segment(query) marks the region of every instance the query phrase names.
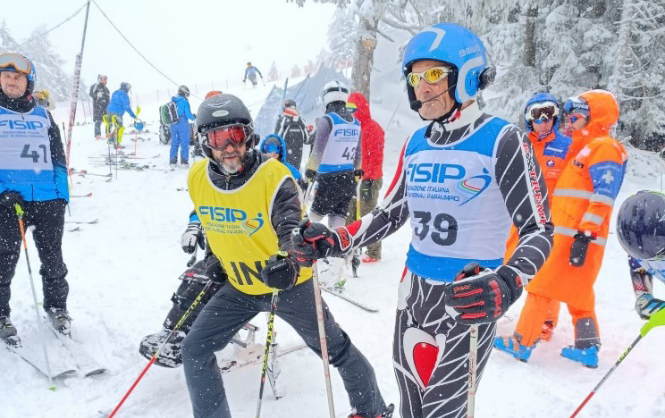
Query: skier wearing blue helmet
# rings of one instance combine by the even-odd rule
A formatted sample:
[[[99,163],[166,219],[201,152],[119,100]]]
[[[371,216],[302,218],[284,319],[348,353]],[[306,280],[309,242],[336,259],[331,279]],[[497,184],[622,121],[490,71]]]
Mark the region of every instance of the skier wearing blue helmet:
[[[20,344],[17,330],[10,320],[10,286],[19,259],[22,236],[19,226],[20,215],[26,227],[32,227],[34,241],[42,264],[40,271],[43,281],[43,306],[54,329],[68,335],[70,328],[70,319],[66,306],[69,287],[66,280],[67,270],[62,253],[62,244],[65,210],[69,197],[65,152],[58,127],[49,111],[36,104],[32,95],[36,80],[35,66],[27,57],[14,53],[2,53],[0,59],[0,156],[0,341],[14,345]]]
[[[303,191],[306,190],[307,184],[302,177],[301,173],[291,164],[287,160],[288,154],[285,140],[279,134],[269,134],[263,139],[259,145],[260,152],[267,154],[269,157],[277,159],[285,165],[290,171],[297,183]]]
[[[490,354],[497,321],[521,295],[523,286],[542,266],[551,249],[553,232],[544,181],[529,141],[515,125],[481,111],[475,99],[478,92],[491,82],[494,71],[487,66],[484,46],[478,37],[466,28],[454,24],[442,23],[424,29],[413,37],[405,48],[403,66],[410,105],[428,124],[414,132],[403,147],[396,175],[381,206],[350,225],[332,230],[321,224],[304,222],[292,236],[294,254],[304,264],[318,258],[345,255],[357,248],[378,242],[410,221],[412,236],[404,273],[400,281],[393,347],[393,362],[401,397],[401,417],[422,418],[432,416],[466,416],[472,325],[478,327],[476,375],[480,378]],[[513,256],[504,261],[505,242],[512,224],[517,227],[521,239]]]

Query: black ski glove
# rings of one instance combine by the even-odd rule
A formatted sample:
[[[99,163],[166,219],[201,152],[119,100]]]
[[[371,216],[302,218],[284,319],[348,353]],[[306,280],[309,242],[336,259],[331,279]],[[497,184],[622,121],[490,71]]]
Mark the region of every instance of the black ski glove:
[[[580,231],[574,237],[574,241],[572,245],[571,245],[569,261],[570,265],[576,267],[581,267],[584,265],[589,244],[594,238],[590,235],[588,235]]]
[[[285,290],[294,286],[299,277],[300,266],[292,256],[283,251],[280,251],[276,254],[271,256],[267,264],[261,271],[260,277],[263,283],[272,288],[281,290]]]
[[[456,319],[458,323],[469,325],[494,322],[504,314],[512,303],[518,299],[523,290],[522,281],[515,271],[506,266],[501,266],[495,271],[482,268],[476,263],[471,263],[455,276],[455,282],[447,285],[444,291],[445,304],[455,309],[460,314]]]
[[[181,239],[181,246],[184,252],[190,254],[195,253],[197,243],[201,249],[205,249],[205,240],[203,232],[201,223],[198,221],[193,221],[188,224],[186,231],[182,234]]]
[[[332,230],[326,226],[320,223],[312,223],[305,217],[292,232],[291,239],[294,247],[290,252],[295,255],[297,261],[301,266],[310,267],[314,260],[329,257],[342,257],[347,253],[351,246],[351,236],[346,228],[342,227]]]
[[[25,203],[20,193],[12,191],[4,191],[0,196],[0,205],[5,207],[9,209],[13,213],[15,213],[15,204],[17,204],[23,208]]]
[[[220,285],[225,283],[227,279],[227,275],[223,270],[221,266],[220,262],[213,254],[205,261],[207,262],[206,269],[205,273],[209,280],[215,283]]]

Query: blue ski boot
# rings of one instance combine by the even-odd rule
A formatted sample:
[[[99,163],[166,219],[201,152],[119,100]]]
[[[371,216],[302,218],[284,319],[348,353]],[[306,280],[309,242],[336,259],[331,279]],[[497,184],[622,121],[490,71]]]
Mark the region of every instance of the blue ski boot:
[[[494,347],[500,350],[510,354],[514,356],[514,358],[523,362],[527,362],[535,345],[528,347],[521,344],[513,337],[495,337],[494,342]]]
[[[576,348],[573,346],[566,347],[562,349],[561,355],[564,357],[574,361],[580,362],[585,366],[589,368],[598,368],[598,346],[594,346],[584,349]]]

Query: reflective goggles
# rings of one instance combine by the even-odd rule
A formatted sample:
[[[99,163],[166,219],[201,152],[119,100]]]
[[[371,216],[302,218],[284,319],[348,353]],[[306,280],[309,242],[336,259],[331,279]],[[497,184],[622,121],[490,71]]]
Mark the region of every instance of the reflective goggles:
[[[421,78],[425,80],[428,84],[433,84],[438,82],[442,80],[448,76],[451,72],[448,67],[441,66],[439,67],[434,67],[419,73],[414,72],[408,73],[407,78],[408,84],[415,88],[419,85]]]
[[[576,122],[580,119],[583,119],[588,120],[588,116],[586,114],[577,112],[575,113],[567,113],[566,116],[566,120],[571,124]]]
[[[353,113],[357,111],[358,109],[356,104],[351,102],[347,102],[346,105],[346,110],[351,113]]]
[[[264,146],[264,152],[269,154],[271,153],[280,154],[281,150],[279,146],[276,144],[268,144]]]
[[[558,107],[554,104],[550,102],[534,104],[530,109],[527,115],[527,118],[537,124],[540,124],[551,120],[558,115]]]
[[[221,127],[211,130],[206,133],[208,146],[213,149],[220,150],[224,150],[229,143],[235,148],[239,147],[247,141],[249,134],[246,126],[242,124],[238,124],[234,125],[230,125]]]
[[[5,53],[0,55],[0,69],[8,69],[13,66],[14,71],[25,74],[27,75],[31,73],[32,67],[30,62],[24,57],[20,55],[12,53]]]

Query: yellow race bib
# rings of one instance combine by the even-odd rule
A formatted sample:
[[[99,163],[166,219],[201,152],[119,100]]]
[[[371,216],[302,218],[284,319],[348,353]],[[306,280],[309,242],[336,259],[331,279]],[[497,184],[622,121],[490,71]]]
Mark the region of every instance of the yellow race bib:
[[[277,234],[272,225],[270,216],[273,199],[282,183],[291,177],[289,169],[277,160],[271,159],[262,163],[252,177],[242,187],[232,190],[224,190],[215,186],[210,179],[208,173],[209,160],[205,159],[193,165],[189,173],[188,182],[188,189],[212,252],[220,261],[232,285],[241,292],[252,295],[270,294],[273,290],[260,280],[260,272],[270,257],[279,251]],[[298,284],[310,279],[312,275],[311,268],[301,268]]]

